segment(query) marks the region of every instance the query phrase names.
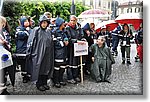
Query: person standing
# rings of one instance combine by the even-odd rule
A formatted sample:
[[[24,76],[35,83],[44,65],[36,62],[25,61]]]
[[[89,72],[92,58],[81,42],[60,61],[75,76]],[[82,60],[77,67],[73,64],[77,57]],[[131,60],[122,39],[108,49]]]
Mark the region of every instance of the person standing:
[[[110,26],[107,26],[106,29],[106,36],[105,34],[106,42],[108,47],[111,48],[112,37],[110,29]]]
[[[2,53],[2,50],[5,49],[5,51],[11,52],[10,39],[11,41],[10,33],[10,29],[8,25],[8,23],[5,17],[1,16],[0,17],[0,53]],[[10,94],[7,90],[7,84],[6,86],[7,82],[7,77],[9,73],[7,72],[11,72],[13,74],[16,72],[14,71],[15,69],[13,65],[12,66],[8,66],[6,67],[0,68],[0,94],[3,95],[10,95]],[[5,61],[6,61],[10,58],[9,57],[7,54],[3,54],[3,56],[0,56],[1,58],[0,60]],[[1,64],[0,67],[2,67],[2,63],[0,63]],[[11,76],[9,75],[9,77],[13,77]],[[8,52],[3,52],[6,53]],[[13,68],[13,72],[12,70]]]
[[[94,45],[94,39],[93,34],[91,30],[93,29],[90,28],[90,24],[88,23],[82,28],[84,33],[84,37],[88,43],[88,49],[93,43]],[[84,71],[85,76],[86,75],[89,75],[90,73],[91,59],[91,54],[92,53],[88,52],[88,55],[85,56],[85,66],[83,67]]]
[[[67,28],[66,26],[67,35],[69,39],[68,52],[69,52],[68,55],[69,67],[67,69],[67,77],[68,81],[67,79],[68,83],[76,84],[74,83],[80,82],[79,73],[79,68],[78,70],[79,64],[79,57],[74,56],[74,43],[83,44],[85,39],[83,39],[84,33],[83,35],[83,30],[81,28],[77,23],[77,17],[73,15],[71,15],[70,18],[70,23],[69,21]]]
[[[112,55],[113,55],[117,56],[118,54],[117,48],[119,43],[119,36],[118,36],[120,32],[122,29],[120,25],[116,27],[112,32]]]
[[[30,66],[33,66],[30,69],[31,77],[31,81],[36,81],[36,86],[38,90],[43,91],[49,90],[49,86],[47,85],[47,81],[48,77],[51,78],[52,78],[53,68],[54,59],[53,58],[54,55],[53,54],[54,49],[53,48],[53,42],[50,30],[48,29],[49,21],[45,15],[41,15],[39,21],[39,27],[34,28],[32,32],[29,37],[28,42],[28,49],[27,53],[29,53],[31,58],[32,63],[31,64]]]
[[[53,31],[52,32],[54,36],[54,39],[57,39],[55,40],[54,41],[54,52],[55,50],[54,55],[54,69],[53,78],[54,86],[58,88],[62,87],[61,86],[61,85],[64,86],[67,84],[64,81],[63,77],[67,63],[68,59],[67,56],[68,58],[67,53],[67,48],[69,41],[68,43],[68,39],[65,31],[65,23],[64,19],[63,19],[59,17],[59,18],[56,19],[56,26],[57,28]]]
[[[120,46],[121,46],[122,60],[122,64],[125,64],[125,60],[127,59],[127,64],[131,64],[130,59],[130,49],[131,45],[130,44],[130,40],[133,39],[132,31],[131,30],[127,24],[125,23],[122,28],[124,29],[121,31],[119,36],[121,40]],[[125,54],[126,52],[126,56],[125,58]]]
[[[20,26],[17,27],[16,30],[15,38],[16,42],[16,50],[17,62],[20,66],[21,64],[21,68],[23,79],[23,83],[27,83],[30,79],[30,78],[27,73],[26,66],[26,57],[27,41],[30,34],[29,31],[29,23],[28,18],[24,16],[25,17],[21,17],[20,20]]]
[[[111,74],[112,63],[113,65],[115,62],[115,61],[112,55],[109,46],[108,48],[105,42],[105,36],[99,36],[97,40],[97,43],[92,45],[89,50],[90,53],[91,51],[92,55],[92,61],[91,70],[91,74],[92,78],[96,80],[97,83],[102,82],[106,82],[110,83],[109,78]]]

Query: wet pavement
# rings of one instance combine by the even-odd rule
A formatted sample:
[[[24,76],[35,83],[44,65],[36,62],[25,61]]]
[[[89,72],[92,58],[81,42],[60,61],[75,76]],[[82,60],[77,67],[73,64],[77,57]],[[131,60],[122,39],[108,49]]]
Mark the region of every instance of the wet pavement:
[[[131,51],[131,65],[124,64],[124,65],[121,64],[122,60],[120,54],[121,56],[120,45],[118,48],[119,55],[115,58],[116,63],[114,64],[112,69],[112,73],[110,77],[110,82],[112,83],[97,83],[88,76],[85,76],[84,78],[84,82],[82,85],[81,83],[75,84],[68,84],[65,86],[60,87],[62,88],[57,88],[53,87],[52,83],[53,82],[49,81],[50,90],[47,90],[43,92],[37,90],[35,84],[30,82],[28,83],[22,83],[22,79],[20,71],[16,73],[16,80],[15,87],[12,87],[10,84],[8,87],[8,91],[13,95],[72,95],[70,94],[75,95],[142,95],[143,93],[143,65],[138,61],[139,62],[135,62],[136,50],[136,45],[134,44],[132,44]]]

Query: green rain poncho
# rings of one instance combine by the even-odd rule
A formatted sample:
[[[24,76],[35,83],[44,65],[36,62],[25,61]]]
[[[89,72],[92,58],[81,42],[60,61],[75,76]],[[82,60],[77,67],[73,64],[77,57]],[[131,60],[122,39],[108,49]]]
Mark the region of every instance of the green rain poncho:
[[[114,65],[115,61],[112,55],[111,54],[110,49],[106,46],[105,42],[103,46],[103,47],[100,48],[97,44],[93,44],[90,48],[89,50],[92,54],[94,58],[94,61],[91,66],[91,72],[92,78],[94,78],[97,82],[102,81],[108,80],[109,76],[111,75],[111,71],[112,65],[113,63]]]

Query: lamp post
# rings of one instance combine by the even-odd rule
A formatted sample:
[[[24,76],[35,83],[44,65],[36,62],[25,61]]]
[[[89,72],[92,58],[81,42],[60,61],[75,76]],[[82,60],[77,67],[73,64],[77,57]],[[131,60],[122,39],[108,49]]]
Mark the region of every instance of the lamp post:
[[[72,0],[71,11],[71,15],[75,15],[76,13],[76,9],[75,11],[76,8],[74,2],[74,0]]]

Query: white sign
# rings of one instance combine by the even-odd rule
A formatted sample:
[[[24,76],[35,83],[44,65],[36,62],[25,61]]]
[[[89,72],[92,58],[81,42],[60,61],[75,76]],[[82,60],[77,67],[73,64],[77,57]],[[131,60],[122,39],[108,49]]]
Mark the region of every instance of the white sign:
[[[83,44],[74,43],[74,56],[77,56],[88,55],[88,43],[86,42]]]

